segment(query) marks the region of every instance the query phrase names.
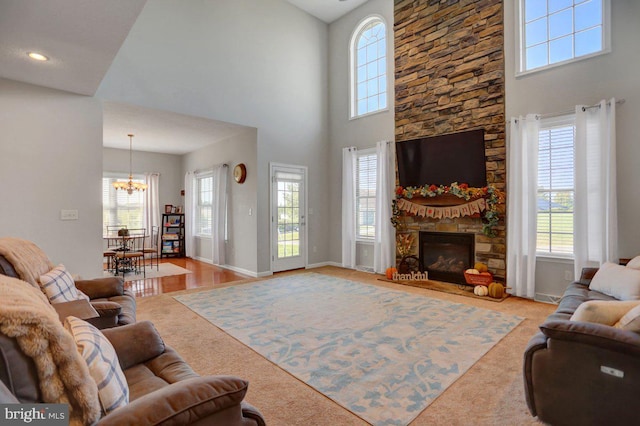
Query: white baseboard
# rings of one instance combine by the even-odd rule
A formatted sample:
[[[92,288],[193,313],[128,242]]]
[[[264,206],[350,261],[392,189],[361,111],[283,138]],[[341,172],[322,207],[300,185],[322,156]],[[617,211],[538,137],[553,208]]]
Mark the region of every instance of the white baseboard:
[[[327,262],[323,262],[311,264],[306,265],[306,269],[311,269],[318,268],[326,266],[331,266],[342,267],[342,265],[340,263],[328,261]]]
[[[229,265],[224,265],[223,268],[227,269],[256,278],[261,278],[270,276],[274,275],[272,271],[266,271],[258,273],[254,271],[250,271],[245,269],[236,267]],[[306,265],[305,269],[312,269],[327,266],[343,267],[341,263],[328,261],[329,262],[323,262]],[[202,259],[205,262],[210,264],[213,262]]]
[[[222,265],[214,264],[212,260],[204,258],[198,257],[192,257],[192,259],[200,261],[204,263],[210,264],[242,274],[247,275],[251,277],[260,277],[272,275],[272,272],[264,273],[259,274],[254,271],[244,269],[229,265]]]
[[[221,267],[223,267],[232,271],[253,277],[255,278],[265,276],[271,275],[271,271],[266,275],[262,275],[265,273],[259,273],[241,268],[229,265],[225,265]]]
[[[546,303],[555,304],[557,305],[562,297],[562,296],[548,294],[542,293],[535,293],[534,300],[540,302]]]

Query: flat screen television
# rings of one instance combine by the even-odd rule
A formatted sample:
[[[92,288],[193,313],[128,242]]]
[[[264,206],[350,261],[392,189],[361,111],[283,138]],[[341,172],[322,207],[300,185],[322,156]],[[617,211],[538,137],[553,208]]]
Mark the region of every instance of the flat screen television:
[[[425,185],[448,185],[454,182],[465,183],[472,187],[483,187],[487,185],[484,134],[484,129],[480,129],[432,137],[428,137],[396,143],[396,152],[399,181],[400,186],[405,187],[410,186],[417,187]]]

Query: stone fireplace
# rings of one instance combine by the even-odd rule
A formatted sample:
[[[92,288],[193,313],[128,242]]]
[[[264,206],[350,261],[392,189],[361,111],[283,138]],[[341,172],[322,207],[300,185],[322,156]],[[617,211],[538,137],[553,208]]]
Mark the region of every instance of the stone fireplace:
[[[395,138],[398,143],[424,137],[441,135],[481,128],[484,132],[487,183],[503,192],[506,188],[505,103],[503,37],[503,2],[499,0],[480,0],[472,1],[452,0],[445,2],[426,0],[399,0],[394,2],[395,88]],[[420,233],[425,232],[449,233],[453,235],[469,234],[475,238],[474,260],[486,263],[496,278],[502,282],[506,274],[506,234],[504,212],[501,213],[494,237],[483,235],[483,221],[482,217],[429,218],[410,215],[396,233],[412,233],[416,242],[411,254],[420,256]],[[422,202],[426,206],[442,205],[438,199],[432,198]]]
[[[455,283],[465,284],[465,279],[463,274],[465,270],[471,268],[475,261],[475,234],[463,233],[429,232],[421,231],[419,234],[419,245],[418,245],[420,265],[420,270],[428,272],[429,279]]]

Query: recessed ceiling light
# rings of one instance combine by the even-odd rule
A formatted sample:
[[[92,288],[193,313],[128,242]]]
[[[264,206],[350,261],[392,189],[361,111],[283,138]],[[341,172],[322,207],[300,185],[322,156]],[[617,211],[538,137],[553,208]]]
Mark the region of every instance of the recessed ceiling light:
[[[36,52],[29,52],[28,55],[30,58],[35,60],[42,61],[48,61],[49,59],[48,57]]]

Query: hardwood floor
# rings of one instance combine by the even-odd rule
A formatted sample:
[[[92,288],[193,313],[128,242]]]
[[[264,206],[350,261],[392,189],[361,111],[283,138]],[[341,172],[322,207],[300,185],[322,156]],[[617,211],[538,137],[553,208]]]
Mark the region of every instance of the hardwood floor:
[[[177,275],[126,282],[125,287],[131,289],[134,293],[136,297],[143,297],[156,295],[160,294],[230,282],[251,277],[241,274],[206,263],[188,258],[163,259],[160,263],[172,263],[183,268],[190,270],[190,274]]]

